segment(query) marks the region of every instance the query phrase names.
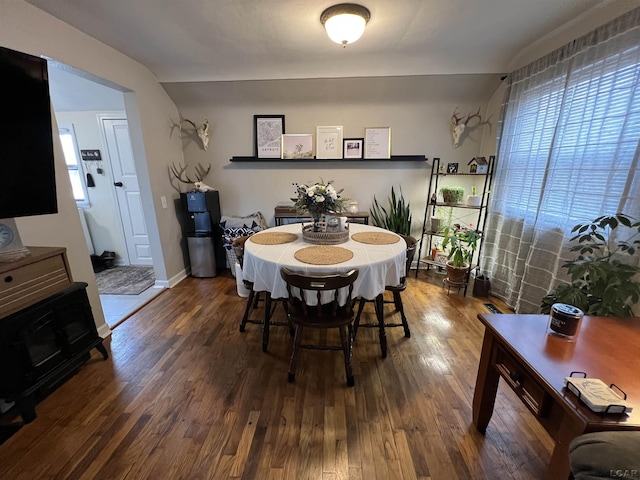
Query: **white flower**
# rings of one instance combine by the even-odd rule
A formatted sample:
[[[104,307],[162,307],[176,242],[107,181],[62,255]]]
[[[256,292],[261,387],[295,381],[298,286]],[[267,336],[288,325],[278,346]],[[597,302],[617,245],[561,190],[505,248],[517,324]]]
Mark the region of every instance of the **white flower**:
[[[325,201],[325,200],[324,196],[320,195],[318,195],[315,197],[315,201],[319,203],[321,203]]]

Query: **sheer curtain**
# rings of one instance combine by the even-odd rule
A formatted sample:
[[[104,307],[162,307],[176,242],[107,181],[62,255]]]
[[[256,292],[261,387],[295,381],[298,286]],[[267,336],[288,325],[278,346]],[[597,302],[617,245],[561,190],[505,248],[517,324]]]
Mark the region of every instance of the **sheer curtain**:
[[[538,313],[541,299],[557,282],[567,280],[562,264],[571,256],[567,242],[574,224],[605,214],[623,212],[640,220],[640,7],[507,76],[508,84],[499,124],[497,160],[483,248],[482,267],[492,280],[492,292],[503,299],[519,313]]]

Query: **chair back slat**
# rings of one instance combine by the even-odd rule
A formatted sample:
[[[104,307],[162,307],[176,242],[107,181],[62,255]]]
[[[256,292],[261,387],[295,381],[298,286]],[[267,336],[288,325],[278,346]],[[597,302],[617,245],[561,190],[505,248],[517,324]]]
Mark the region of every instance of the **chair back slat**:
[[[330,321],[332,317],[338,317],[353,316],[352,299],[353,285],[359,274],[357,268],[345,273],[309,275],[282,267],[281,275],[287,286],[289,309],[293,321],[304,321],[304,317],[312,317],[315,323],[322,319]]]

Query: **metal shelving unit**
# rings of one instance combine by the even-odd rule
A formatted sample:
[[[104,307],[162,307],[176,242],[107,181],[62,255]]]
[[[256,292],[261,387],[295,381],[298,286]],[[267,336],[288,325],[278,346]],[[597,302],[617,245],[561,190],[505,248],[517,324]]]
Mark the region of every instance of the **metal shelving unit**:
[[[436,208],[441,207],[477,211],[476,223],[476,230],[480,235],[477,252],[479,259],[482,250],[483,234],[486,222],[486,211],[488,203],[492,179],[495,156],[489,156],[487,173],[449,173],[440,171],[440,158],[433,159],[426,204],[418,254],[418,259],[415,275],[416,279],[422,265],[428,270],[432,267],[443,268],[442,264],[434,261],[431,256],[434,238],[443,237],[442,233],[432,231],[427,228],[428,218],[435,216]],[[450,204],[434,201],[436,199],[440,181],[442,177],[466,177],[464,176],[484,177],[484,183],[481,192],[481,202],[479,206],[475,206],[463,204]],[[469,276],[471,271],[477,268],[475,264],[470,266],[467,275],[467,281],[464,288],[466,294]],[[423,258],[423,250],[428,257]]]

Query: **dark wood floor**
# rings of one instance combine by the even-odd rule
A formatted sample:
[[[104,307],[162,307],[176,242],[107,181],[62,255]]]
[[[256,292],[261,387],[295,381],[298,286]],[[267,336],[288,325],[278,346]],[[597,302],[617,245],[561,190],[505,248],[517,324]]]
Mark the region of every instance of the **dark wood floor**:
[[[382,360],[375,330],[361,329],[354,347],[355,388],[347,388],[340,351],[303,351],[294,385],[286,383],[291,340],[287,328],[273,328],[268,354],[261,351],[261,336],[258,325],[249,325],[245,333],[237,331],[245,300],[236,295],[235,281],[228,272],[212,279],[187,279],[161,295],[114,330],[110,342],[111,358],[105,362],[96,351],[80,371],[41,401],[37,407],[38,418],[0,445],[0,479],[32,479],[54,478],[127,479],[350,479],[542,479],[553,443],[520,401],[501,383],[492,420],[484,437],[471,424],[471,405],[483,330],[475,315],[487,311],[483,305],[488,299],[461,296],[440,288],[440,276],[411,278],[403,297],[413,337],[405,339],[401,328],[388,329],[389,357]],[[493,297],[490,301],[506,312],[506,307]],[[331,335],[325,341],[338,341]]]

